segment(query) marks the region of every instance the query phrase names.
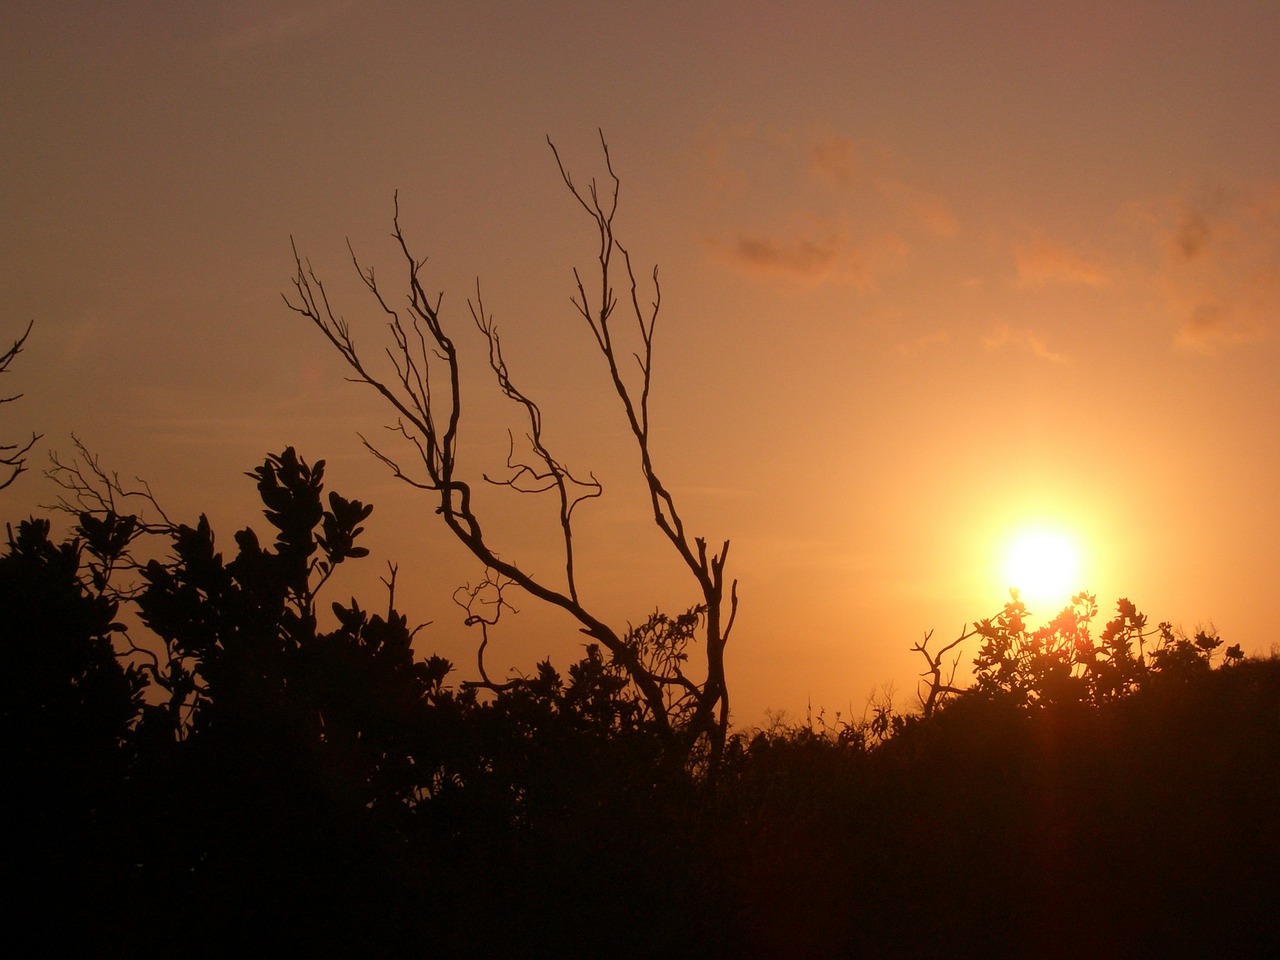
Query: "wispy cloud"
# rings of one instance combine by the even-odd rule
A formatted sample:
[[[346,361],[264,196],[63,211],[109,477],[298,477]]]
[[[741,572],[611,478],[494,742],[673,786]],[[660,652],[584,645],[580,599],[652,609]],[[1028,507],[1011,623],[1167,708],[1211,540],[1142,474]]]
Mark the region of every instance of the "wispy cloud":
[[[883,178],[877,181],[877,188],[896,210],[914,219],[921,227],[934,236],[949,238],[957,236],[960,231],[959,221],[948,203],[942,198],[915,185],[894,179]]]
[[[957,219],[945,200],[903,178],[886,150],[870,148],[835,133],[786,134],[772,139],[741,131],[731,140],[718,140],[707,184],[724,204],[717,219],[728,222],[710,230],[708,243],[717,258],[751,275],[807,284],[834,283],[850,285],[862,293],[877,293],[884,278],[904,268],[917,242],[933,237],[953,237],[960,231]],[[732,222],[742,216],[739,197],[729,197],[726,188],[730,183],[742,197],[766,195],[781,212],[764,225],[746,229]],[[731,146],[742,165],[735,168],[729,156]]]
[[[1162,285],[1177,319],[1176,343],[1183,348],[1206,353],[1275,336],[1280,330],[1280,182],[1242,186],[1199,186],[1169,205],[1158,229],[1157,240],[1162,250]]]
[[[1050,239],[1042,234],[1037,233],[1015,249],[1014,254],[1017,275],[1016,284],[1021,287],[1037,287],[1051,285],[1079,285],[1097,287],[1106,285],[1110,279],[1108,273],[1098,261],[1088,258]]]
[[[761,236],[739,236],[727,250],[728,257],[745,269],[788,275],[803,280],[822,279],[831,273],[838,255],[840,243],[832,237],[818,240],[802,237],[781,239]]]
[[[995,326],[988,335],[983,338],[983,348],[990,352],[1005,349],[1019,349],[1024,350],[1041,359],[1055,363],[1070,363],[1070,357],[1063,353],[1052,350],[1042,336],[1026,328],[1012,326],[1006,323],[1000,323]]]
[[[901,238],[890,235],[854,239],[847,229],[834,222],[815,218],[806,218],[806,223],[772,232],[739,233],[728,241],[713,238],[710,242],[719,257],[745,273],[782,278],[803,283],[832,282],[849,285],[863,293],[875,292],[883,277],[899,269],[909,252],[908,245]]]
[[[884,203],[885,213],[924,228],[928,232],[939,237],[953,237],[959,233],[959,222],[951,207],[943,198],[888,172],[894,168],[894,161],[882,151],[865,149],[850,138],[833,133],[827,133],[816,138],[809,147],[809,171],[815,178],[841,190],[872,189]]]
[[[856,146],[851,139],[832,133],[828,133],[817,138],[809,147],[809,168],[812,173],[829,181],[837,187],[848,188],[854,185],[858,179],[859,173],[864,166]]]
[[[354,6],[353,0],[276,0],[272,2],[233,7],[227,24],[214,40],[217,46],[226,50],[237,50],[263,46],[316,32],[324,28],[341,14]]]
[[[943,347],[951,342],[951,336],[946,330],[936,330],[914,337],[908,341],[897,344],[897,352],[902,356],[910,356],[932,348]]]

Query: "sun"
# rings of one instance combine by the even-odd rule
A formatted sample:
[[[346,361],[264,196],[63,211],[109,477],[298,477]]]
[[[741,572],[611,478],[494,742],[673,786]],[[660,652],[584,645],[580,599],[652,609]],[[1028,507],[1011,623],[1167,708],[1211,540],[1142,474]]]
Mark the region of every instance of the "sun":
[[[1004,553],[1003,575],[1006,587],[1018,590],[1020,598],[1033,613],[1051,616],[1068,604],[1072,595],[1081,590],[1081,552],[1075,539],[1061,529],[1040,526],[1023,528],[1010,537]]]

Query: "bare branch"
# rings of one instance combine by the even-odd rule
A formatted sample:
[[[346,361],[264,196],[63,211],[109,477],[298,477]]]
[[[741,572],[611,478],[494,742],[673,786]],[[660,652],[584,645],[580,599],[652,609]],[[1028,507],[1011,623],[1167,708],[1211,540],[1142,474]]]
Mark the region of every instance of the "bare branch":
[[[0,444],[0,467],[8,473],[0,481],[0,490],[7,488],[26,470],[26,456],[43,435],[33,432],[30,439],[23,444]],[[22,351],[33,327],[33,320],[25,330],[0,357],[0,374],[7,373],[12,362]],[[21,398],[23,394],[20,393],[5,397],[0,397],[0,404],[9,403]]]
[[[388,562],[388,577],[380,579],[386,588],[388,596],[387,600],[388,606],[387,618],[388,623],[396,616],[395,603],[395,590],[398,571],[398,565]],[[432,621],[426,621],[419,624],[408,633],[411,642],[421,630],[430,625]]]
[[[79,457],[65,460],[55,451],[50,452],[49,458],[52,465],[44,474],[63,491],[54,504],[42,505],[44,509],[56,510],[77,517],[84,512],[101,518],[109,514],[138,517],[142,532],[165,534],[173,531],[176,527],[159,503],[146,479],[134,477],[135,487],[126,487],[116,472],[109,472],[101,466],[100,458],[92,453],[74,433],[71,438]],[[147,513],[154,513],[159,519],[148,519]],[[130,511],[130,506],[136,506],[137,512]]]
[[[499,684],[489,678],[484,662],[484,655],[489,642],[489,628],[497,624],[504,609],[510,610],[513,614],[519,611],[504,597],[504,590],[513,585],[515,581],[487,568],[484,577],[475,585],[467,584],[457,589],[453,596],[454,602],[466,612],[465,624],[470,627],[478,627],[482,638],[477,650],[477,667],[481,681],[464,682],[463,687],[483,688],[497,693],[514,688],[521,682],[517,679]]]
[[[594,303],[590,302],[580,273],[575,270],[576,295],[571,302],[587,322],[610,371],[615,393],[620,398],[640,456],[642,474],[647,484],[655,523],[674,547],[698,583],[707,611],[706,634],[708,673],[693,726],[705,729],[721,744],[728,720],[728,701],[723,668],[723,651],[736,615],[736,582],[730,584],[729,613],[724,617],[724,567],[729,545],[726,540],[719,554],[708,556],[705,540],[696,537],[691,543],[673,498],[661,480],[651,459],[648,403],[652,381],[654,332],[661,303],[661,290],[656,266],[652,274],[654,296],[648,308],[641,306],[640,288],[629,251],[615,238],[613,221],[618,205],[620,183],[601,132],[601,143],[613,189],[605,203],[594,179],[586,196],[575,185],[553,143],[549,141],[563,180],[580,205],[595,220],[600,239],[598,258],[600,291]],[[611,272],[615,250],[621,255],[632,315],[640,343],[639,350],[631,353],[639,372],[639,388],[631,387],[622,373],[619,347],[610,324],[618,301],[613,291]]]
[[[926,660],[928,666],[921,676],[926,678],[927,696],[922,695],[917,690],[917,696],[921,704],[923,717],[927,718],[931,716],[938,705],[948,696],[959,694],[964,689],[954,686],[955,676],[962,653],[957,653],[951,663],[944,681],[944,659],[949,652],[963,642],[975,635],[977,631],[973,629],[962,629],[958,637],[934,653],[930,653],[927,648],[932,636],[932,630],[926,633],[923,640],[912,647],[913,651],[919,652]]]
[[[48,453],[52,466],[44,474],[61,492],[54,503],[42,505],[43,509],[65,513],[74,518],[82,528],[88,517],[124,533],[124,540],[115,545],[120,549],[117,556],[97,556],[88,565],[91,576],[85,588],[120,599],[136,597],[142,588],[136,580],[122,584],[115,582],[112,576],[118,571],[138,572],[146,563],[134,555],[134,544],[147,535],[171,535],[177,528],[159,503],[148,482],[136,477],[133,486],[126,486],[117,473],[108,471],[79,438],[73,435],[72,440],[79,457],[64,460],[55,450]]]
[[[565,580],[569,595],[574,603],[579,603],[574,557],[572,515],[579,503],[602,496],[603,488],[593,475],[586,481],[575,478],[569,470],[551,454],[543,439],[541,408],[512,382],[502,351],[499,333],[491,315],[485,313],[478,283],[476,299],[469,304],[474,323],[487,340],[489,351],[489,363],[501,393],[524,409],[528,424],[527,438],[537,467],[514,460],[514,439],[510,431],[507,467],[514,472],[505,480],[495,480],[484,474],[486,481],[525,493],[556,492],[558,500]],[[534,486],[521,486],[521,480],[533,480]]]

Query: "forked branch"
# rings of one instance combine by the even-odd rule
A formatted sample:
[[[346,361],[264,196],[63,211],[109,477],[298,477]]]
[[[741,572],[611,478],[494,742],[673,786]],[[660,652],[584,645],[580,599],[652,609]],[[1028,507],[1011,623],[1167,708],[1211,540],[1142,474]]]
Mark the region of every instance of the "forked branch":
[[[702,595],[706,614],[705,632],[707,672],[693,723],[694,728],[719,730],[720,737],[727,728],[729,703],[722,656],[737,612],[736,581],[731,581],[726,599],[724,569],[730,544],[726,539],[718,553],[708,554],[705,539],[688,537],[674,499],[659,476],[651,458],[649,400],[652,381],[654,332],[661,305],[661,288],[656,266],[652,272],[653,298],[645,307],[629,251],[615,238],[614,225],[620,190],[620,180],[613,168],[608,146],[601,131],[600,140],[611,185],[604,193],[593,178],[585,193],[576,186],[553,143],[548,139],[564,183],[584,210],[595,222],[600,240],[597,258],[600,282],[597,295],[590,299],[580,273],[575,270],[576,293],[571,302],[589,327],[608,366],[615,392],[621,401],[639,453],[641,471],[647,487],[654,521],[692,574]],[[614,252],[621,256],[621,279],[626,285],[630,314],[641,347],[630,355],[639,370],[639,386],[628,383],[612,323],[618,300],[613,288]]]
[[[932,631],[927,632],[921,642],[914,645],[912,649],[923,656],[928,666],[922,673],[927,694],[917,693],[921,706],[923,716],[928,719],[945,698],[961,693],[963,688],[954,685],[954,680],[962,654],[958,652],[950,663],[949,670],[944,664],[944,660],[948,653],[965,641],[975,635],[975,630],[963,629],[957,638],[933,653],[928,650],[928,645],[932,637]]]

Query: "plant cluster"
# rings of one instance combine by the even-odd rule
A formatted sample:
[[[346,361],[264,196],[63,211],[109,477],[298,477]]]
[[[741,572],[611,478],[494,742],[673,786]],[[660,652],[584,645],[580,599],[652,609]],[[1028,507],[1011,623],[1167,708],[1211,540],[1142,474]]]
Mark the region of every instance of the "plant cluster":
[[[1158,676],[1182,678],[1210,669],[1213,655],[1223,643],[1213,630],[1198,630],[1192,638],[1176,632],[1170,623],[1162,622],[1154,629],[1149,628],[1147,617],[1128,599],[1119,599],[1116,614],[1095,637],[1092,629],[1098,611],[1094,594],[1080,593],[1055,617],[1033,630],[1027,624],[1027,610],[1015,593],[996,617],[976,622],[970,635],[981,639],[974,663],[976,696],[1006,697],[1025,707],[1064,703],[1106,704],[1127,697]],[[1244,658],[1239,645],[1227,648],[1224,660],[1234,662]]]
[[[81,502],[71,533],[59,543],[45,518],[12,527],[0,565],[0,679],[5,684],[0,731],[22,835],[8,863],[38,910],[80,888],[85,898],[62,934],[89,937],[99,928],[121,936],[133,920],[106,891],[135,898],[153,927],[213,924],[220,912],[247,920],[260,913],[296,939],[364,936],[379,917],[393,943],[406,938],[405,916],[422,907],[463,910],[466,896],[483,897],[493,876],[518,877],[530,858],[548,857],[593,818],[582,837],[593,841],[646,820],[690,780],[618,663],[592,642],[563,675],[548,662],[492,691],[478,684],[448,685],[451,663],[413,651],[416,633],[395,606],[395,568],[389,569],[385,612],[372,613],[356,601],[322,603],[323,591],[337,566],[368,555],[358,541],[373,507],[323,489],[324,461],[310,464],[289,447],[252,471],[273,538],[242,528],[225,556],[206,517],[190,525],[113,512],[130,494],[91,460],[54,471]],[[676,657],[692,623],[655,615],[629,642],[646,658]],[[598,859],[596,880],[618,869],[610,854],[583,851],[570,862]],[[535,915],[533,906],[493,905],[513,923]],[[427,891],[432,883],[453,886],[448,894]]]

